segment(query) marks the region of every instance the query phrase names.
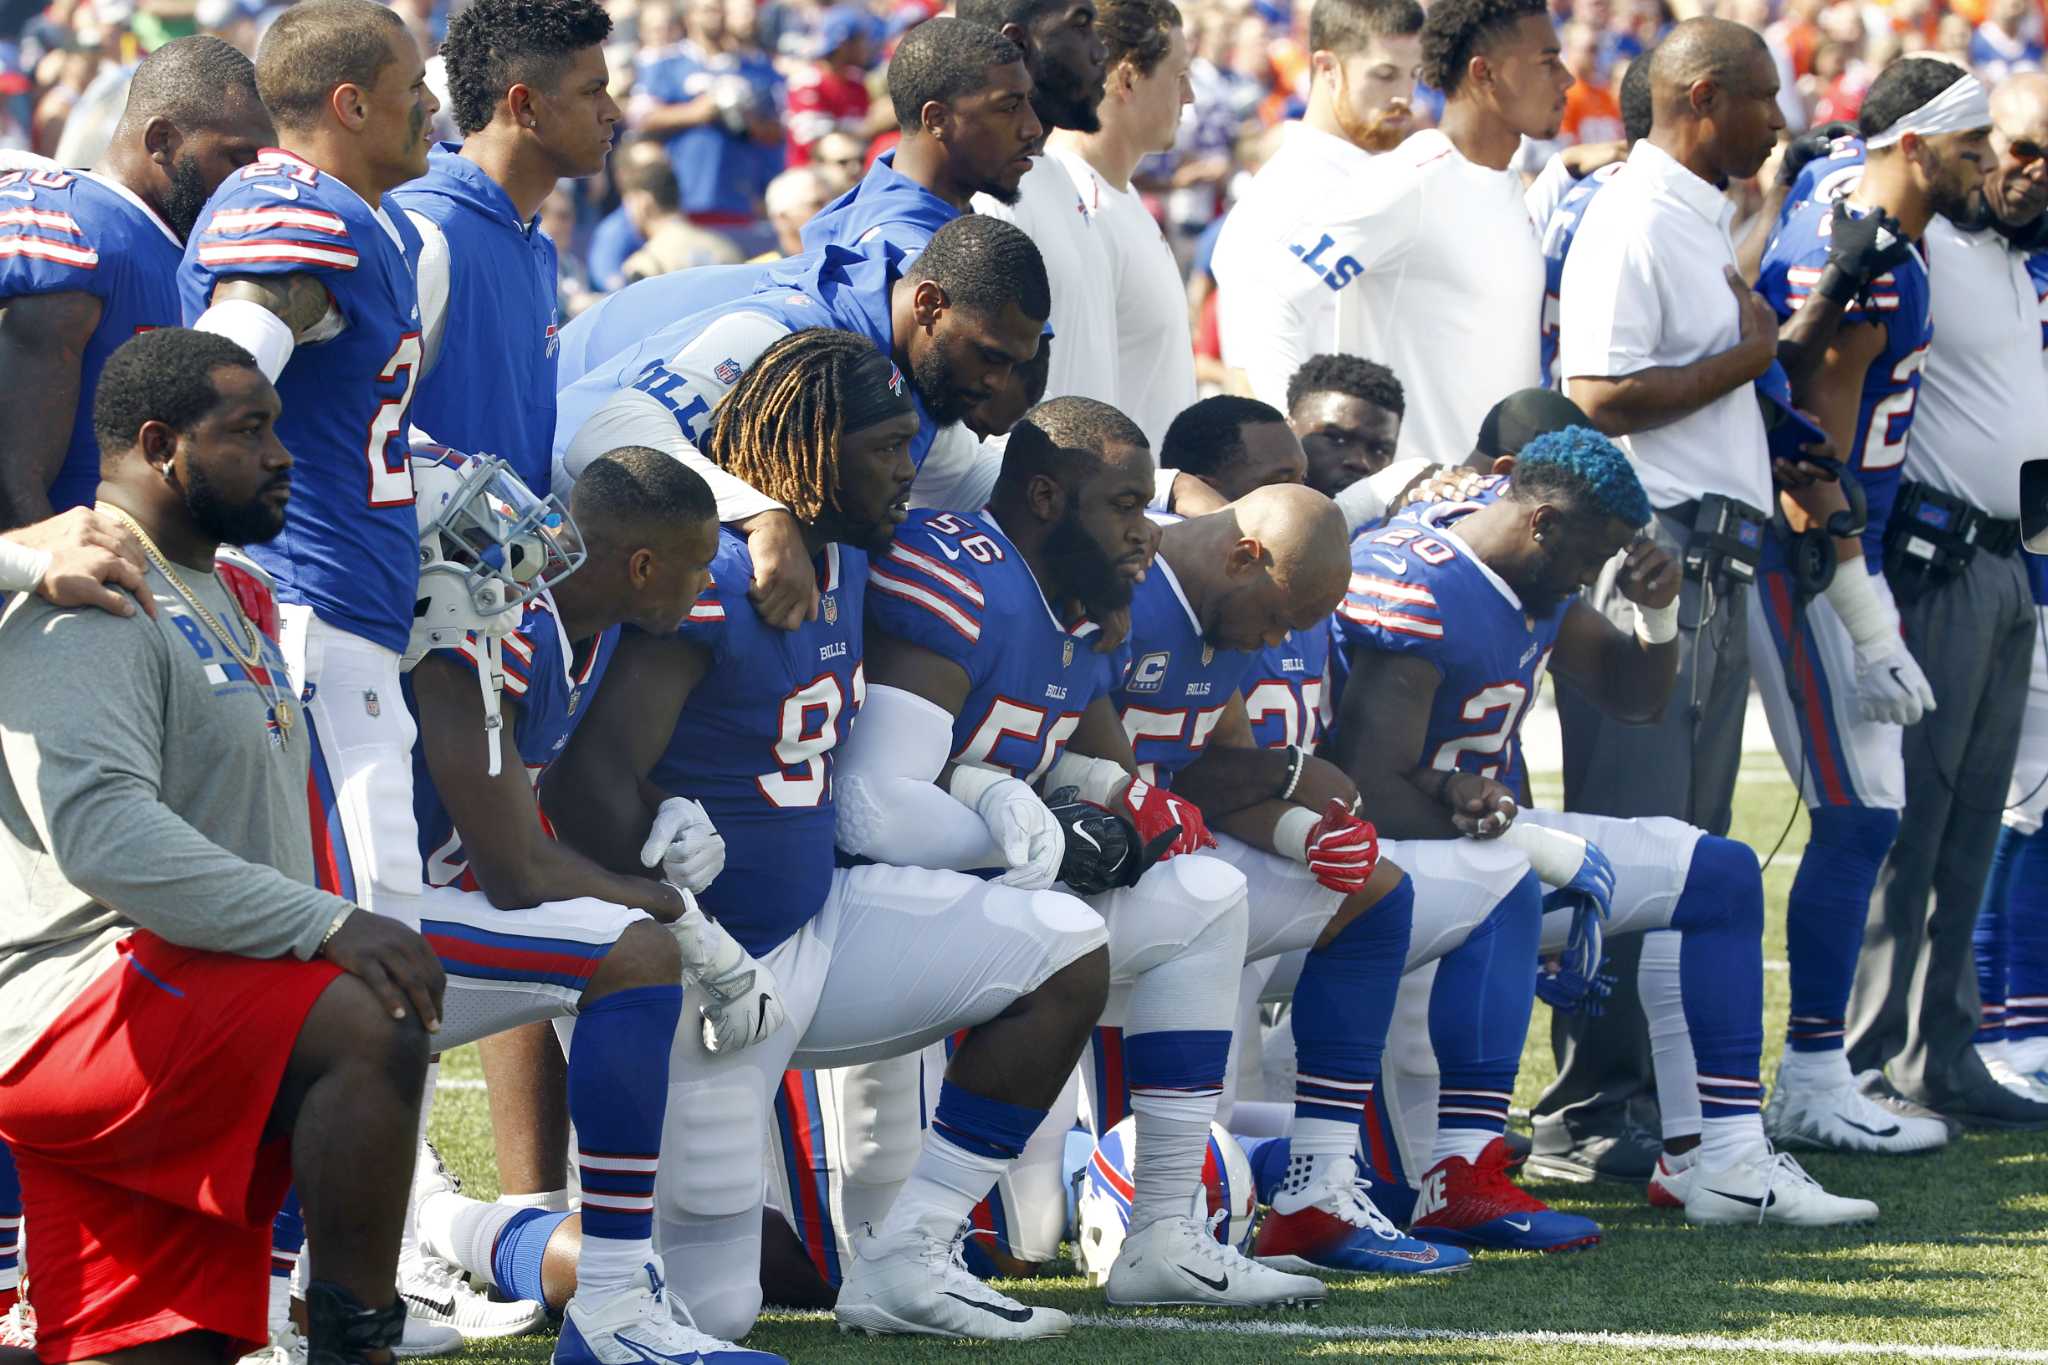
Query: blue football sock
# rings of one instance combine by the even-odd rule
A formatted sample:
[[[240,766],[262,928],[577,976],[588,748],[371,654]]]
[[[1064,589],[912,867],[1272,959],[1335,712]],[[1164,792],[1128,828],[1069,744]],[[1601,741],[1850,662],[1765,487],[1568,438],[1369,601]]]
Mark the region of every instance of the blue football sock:
[[[2008,919],[2014,887],[2014,876],[2026,837],[2010,827],[2002,827],[1990,867],[1973,932],[1973,948],[1980,993],[1980,1026],[1973,1040],[1978,1045],[2004,1042],[2008,984]]]
[[[1429,1003],[1429,1035],[1439,1063],[1440,1081],[1435,1162],[1456,1154],[1470,1160],[1505,1131],[1508,1108],[1532,1012],[1542,912],[1542,885],[1532,872],[1524,876],[1461,945],[1440,959]]]
[[[2019,853],[2006,913],[2006,1033],[2015,1042],[2048,1037],[2048,831],[2039,831],[2025,838]]]
[[[13,1158],[4,1144],[0,1144],[0,1292],[13,1290],[19,1285],[19,1245],[22,1222],[22,1204],[18,1176]]]
[[[545,1302],[542,1272],[545,1250],[556,1229],[577,1214],[528,1208],[516,1211],[499,1234],[491,1253],[491,1279],[498,1288],[515,1299]],[[575,1046],[583,1046],[580,1023]]]
[[[1699,840],[1670,925],[1681,932],[1680,979],[1684,1012],[1695,1055],[1703,1120],[1709,1122],[1759,1114],[1763,1092],[1759,1081],[1761,1052],[1763,887],[1755,854],[1745,845],[1712,835]]]
[[[288,1279],[292,1276],[303,1253],[305,1238],[304,1221],[295,1185],[287,1191],[282,1207],[273,1220],[273,1245],[270,1274],[275,1278]]]
[[[579,1291],[613,1289],[631,1280],[650,1259],[654,1188],[667,1100],[670,1050],[682,1008],[681,985],[662,985],[617,991],[581,1008],[568,1065],[568,1107],[578,1144],[583,1241],[579,1262]]]
[[[1392,890],[1350,922],[1325,945],[1307,954],[1293,997],[1292,1022],[1297,1068],[1294,1104],[1293,1148],[1307,1155],[1350,1156],[1357,1148],[1361,1123],[1377,1079],[1409,943],[1414,907],[1413,882],[1404,875]]]
[[[1855,806],[1824,806],[1811,811],[1812,832],[1787,900],[1787,950],[1790,967],[1791,1002],[1787,1046],[1796,1052],[1837,1051],[1843,1047],[1846,1008],[1861,947],[1870,899],[1885,857],[1898,831],[1899,812]]]

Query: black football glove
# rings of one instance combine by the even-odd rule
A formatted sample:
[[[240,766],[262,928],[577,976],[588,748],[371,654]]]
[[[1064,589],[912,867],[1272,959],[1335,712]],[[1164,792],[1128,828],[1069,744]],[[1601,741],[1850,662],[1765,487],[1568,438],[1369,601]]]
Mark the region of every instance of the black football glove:
[[[1123,817],[1098,804],[1080,799],[1077,787],[1067,786],[1054,791],[1045,802],[1064,830],[1066,843],[1058,880],[1076,895],[1089,896],[1135,885],[1142,875],[1165,854],[1182,832],[1178,826],[1170,827],[1142,846],[1135,827]]]
[[[1855,134],[1857,130],[1854,124],[1836,121],[1813,128],[1789,141],[1779,163],[1777,178],[1779,185],[1790,186],[1808,164],[1829,154],[1835,139]]]
[[[1866,294],[1875,280],[1909,257],[1911,247],[1898,219],[1879,208],[1860,218],[1849,213],[1845,204],[1837,200],[1832,209],[1827,263],[1814,292],[1844,305],[1857,296]]]

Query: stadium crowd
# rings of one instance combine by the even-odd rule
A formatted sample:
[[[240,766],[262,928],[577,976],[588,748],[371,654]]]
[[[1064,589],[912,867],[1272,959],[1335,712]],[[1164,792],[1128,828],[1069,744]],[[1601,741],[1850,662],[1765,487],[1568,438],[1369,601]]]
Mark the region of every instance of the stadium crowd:
[[[895,5],[599,0],[0,0],[0,1192],[0,1347],[69,1360],[373,1362],[552,1329],[562,1365],[775,1361],[742,1345],[765,1303],[830,1309],[848,1331],[1016,1341],[1068,1334],[1070,1317],[995,1287],[1071,1254],[1109,1303],[1273,1310],[1320,1302],[1332,1276],[1481,1273],[1487,1255],[1594,1248],[1602,1228],[1536,1199],[1519,1175],[1624,1181],[1689,1222],[1770,1229],[1871,1223],[1897,1162],[1988,1129],[2048,1130],[2048,558],[2048,374],[2048,85],[2036,2],[1381,0],[963,0]],[[1761,852],[1728,837],[1752,694],[1811,820],[1785,912],[1791,1002],[1782,1054],[1766,1066]],[[424,1139],[442,1051],[480,1044],[501,1198],[468,1198]],[[1549,676],[1563,738],[1563,809],[1534,803],[1520,730]],[[1559,1066],[1523,1138],[1508,1110],[1538,1000]],[[1847,1192],[1822,1188],[1794,1152],[1861,1153]]]

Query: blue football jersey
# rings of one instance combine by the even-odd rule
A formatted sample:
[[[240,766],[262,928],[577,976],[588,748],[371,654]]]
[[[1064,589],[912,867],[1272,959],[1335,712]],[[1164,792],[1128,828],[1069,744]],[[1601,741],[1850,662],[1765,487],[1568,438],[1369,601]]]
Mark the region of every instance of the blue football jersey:
[[[269,149],[254,164],[227,178],[202,210],[177,275],[186,323],[206,312],[219,279],[241,275],[311,275],[324,284],[346,324],[336,337],[296,348],[276,384],[284,405],[277,435],[296,458],[294,503],[281,536],[248,552],[273,575],[281,601],[308,605],[327,623],[402,653],[410,636],[417,585],[417,531],[407,429],[423,351],[414,275],[421,242],[407,216],[390,201],[375,210],[346,185],[290,153]]]
[[[1565,261],[1585,211],[1593,198],[1627,162],[1617,161],[1599,168],[1573,185],[1559,202],[1544,228],[1542,250],[1545,264],[1546,288],[1542,318],[1540,359],[1543,385],[1548,388],[1556,384],[1555,365],[1559,344],[1561,282]]]
[[[725,530],[712,567],[716,587],[692,612],[679,634],[710,653],[712,664],[696,686],[651,777],[663,790],[702,802],[727,845],[726,868],[698,900],[750,953],[765,954],[814,917],[826,901],[835,865],[834,749],[850,731],[865,693],[862,653],[863,604],[868,577],[867,556],[850,546],[828,545],[818,561],[819,615],[792,632],[763,623],[746,598],[754,569],[743,538]]]
[[[952,758],[958,762],[997,769],[1034,784],[1061,754],[1092,700],[1110,691],[1121,657],[1092,650],[1098,627],[1084,618],[1070,627],[1062,624],[1021,555],[988,513],[973,516],[917,509],[910,514],[892,545],[869,565],[867,609],[875,630],[930,650],[958,664],[968,676],[971,688],[953,723]]]
[[[503,701],[508,712],[516,708],[516,721],[501,734],[501,742],[515,752],[535,787],[569,739],[599,687],[620,635],[617,626],[577,645],[568,640],[550,595],[544,592],[526,604],[520,627],[502,641]],[[422,749],[414,749],[413,801],[426,884],[478,890],[460,839],[437,792]],[[484,651],[471,639],[457,649],[437,652],[474,668],[480,667]],[[417,722],[419,713],[409,672],[402,681],[405,699]],[[481,701],[478,697],[477,724],[482,725]]]
[[[2034,253],[2027,258],[2026,265],[2037,293],[2040,309],[2044,350],[2048,350],[2048,251]]]
[[[669,134],[665,144],[680,189],[682,211],[692,215],[723,215],[730,220],[745,221],[755,217],[757,201],[771,179],[785,167],[786,152],[780,140],[769,146],[729,130],[717,119]],[[666,49],[642,55],[636,66],[635,93],[668,104],[681,104],[700,98],[725,81],[744,80],[757,107],[773,112],[784,83],[768,58],[743,52],[709,52],[687,41]]]
[[[672,322],[748,296],[767,282],[772,271],[784,261],[749,264],[700,266],[639,280],[600,298],[561,330],[554,391],[566,389],[603,363],[619,355]]]
[[[57,170],[16,170],[0,173],[0,306],[14,298],[68,292],[87,293],[98,299],[102,312],[81,356],[79,392],[64,460],[48,493],[57,512],[92,503],[99,479],[100,453],[91,418],[99,373],[113,350],[138,332],[181,323],[176,273],[184,248],[170,227],[124,185],[92,174]]]
[[[1811,160],[1801,170],[1781,207],[1777,230],[1782,230],[1800,208],[1811,202],[1831,203],[1847,194],[1860,179],[1866,158],[1864,143],[1860,137],[1849,135],[1833,140],[1828,155]]]
[[[1192,607],[1166,559],[1161,554],[1136,589],[1131,608],[1131,628],[1126,648],[1132,661],[1113,697],[1144,779],[1170,788],[1172,775],[1199,757],[1224,709],[1252,669],[1254,653],[1219,649],[1206,642]]]
[[[700,446],[714,408],[779,332],[784,334],[812,327],[833,327],[865,337],[886,357],[893,351],[891,288],[901,272],[902,252],[886,243],[856,250],[832,247],[775,263],[756,292],[665,324],[628,348],[598,364],[559,393],[555,453],[558,461],[583,424],[616,393],[629,387],[650,395],[668,409],[687,440]],[[759,334],[755,354],[697,355],[690,348],[713,323],[739,313],[754,314],[774,324]],[[909,451],[915,464],[921,464],[938,430],[913,394],[922,426]]]
[[[1353,540],[1351,584],[1335,622],[1340,649],[1369,649],[1414,655],[1428,661],[1439,673],[1421,760],[1434,768],[1478,773],[1520,791],[1522,782],[1519,728],[1545,668],[1571,599],[1545,617],[1530,617],[1516,594],[1447,527],[1417,522],[1393,525]]]
[[[1858,478],[1868,502],[1869,521],[1864,537],[1866,556],[1874,573],[1881,567],[1884,532],[1899,485],[1907,441],[1932,333],[1927,269],[1917,247],[1899,265],[1874,280],[1867,299],[1855,300],[1843,315],[1844,325],[1873,322],[1885,328],[1885,348],[1865,372],[1854,437],[1843,457]],[[1801,207],[1778,231],[1764,255],[1756,287],[1784,320],[1800,310],[1826,266],[1833,201],[1816,199]]]
[[[892,243],[903,251],[906,261],[919,254],[935,232],[960,214],[957,209],[922,185],[893,169],[894,150],[877,158],[860,180],[821,210],[802,227],[802,242],[807,251],[830,245],[853,247],[876,241]]]
[[[1255,740],[1261,748],[1283,748],[1299,745],[1313,752],[1318,745],[1333,715],[1326,707],[1331,649],[1330,627],[1327,623],[1309,630],[1291,632],[1284,644],[1260,651],[1240,685]]]

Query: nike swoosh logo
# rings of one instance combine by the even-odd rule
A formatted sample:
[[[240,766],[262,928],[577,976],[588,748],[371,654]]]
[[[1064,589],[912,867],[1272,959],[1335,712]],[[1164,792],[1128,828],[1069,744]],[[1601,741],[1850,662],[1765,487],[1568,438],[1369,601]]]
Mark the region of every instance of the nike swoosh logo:
[[[1503,1219],[1502,1221],[1509,1227],[1523,1233],[1530,1231],[1532,1224],[1531,1220],[1523,1220]]]
[[[1886,1128],[1880,1129],[1867,1126],[1842,1116],[1841,1122],[1857,1130],[1878,1138],[1887,1138],[1895,1136],[1901,1131],[1899,1125],[1892,1125]]]
[[[1181,1264],[1178,1268],[1192,1279],[1206,1286],[1219,1294],[1227,1291],[1229,1283],[1227,1276],[1221,1276],[1213,1279],[1202,1274],[1190,1267]]]
[[[960,559],[960,552],[934,536],[933,543],[949,560],[956,561]]]
[[[297,200],[299,196],[297,186],[280,186],[258,183],[255,188],[287,200]]]
[[[1032,1310],[1022,1307],[1012,1309],[996,1304],[971,1299],[950,1291],[942,1291],[945,1296],[972,1307],[1014,1323],[1023,1323],[1031,1320]]]
[[[1397,574],[1404,574],[1407,566],[1404,561],[1373,551],[1372,558],[1389,572]]]
[[[1071,829],[1070,835],[1083,841],[1091,848],[1098,852],[1102,852],[1102,848],[1099,842],[1083,827],[1077,825]]]
[[[444,1300],[437,1301],[415,1294],[408,1293],[400,1296],[410,1303],[416,1305],[425,1313],[453,1319],[457,1306],[452,1296]]]
[[[619,1333],[614,1333],[613,1338],[617,1343],[633,1353],[637,1358],[649,1365],[682,1365],[684,1357],[663,1352],[633,1340]],[[692,1356],[692,1361],[700,1358]]]
[[[1771,1207],[1775,1202],[1775,1192],[1769,1192],[1763,1197],[1746,1196],[1716,1189],[1709,1191],[1720,1196],[1754,1207],[1761,1208]]]

